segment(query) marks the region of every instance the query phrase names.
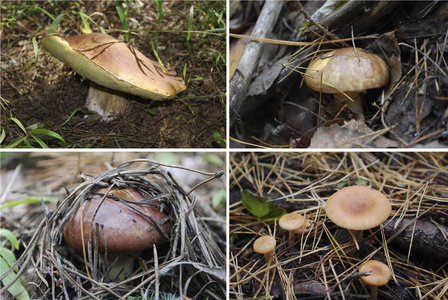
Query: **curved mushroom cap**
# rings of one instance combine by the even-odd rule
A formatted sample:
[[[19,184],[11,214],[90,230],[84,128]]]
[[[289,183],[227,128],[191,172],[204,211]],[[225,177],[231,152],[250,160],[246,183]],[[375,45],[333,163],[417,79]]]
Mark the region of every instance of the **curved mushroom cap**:
[[[358,271],[362,273],[365,272],[372,272],[372,274],[367,276],[362,276],[361,279],[366,283],[371,286],[381,286],[386,285],[391,278],[391,272],[388,266],[380,261],[374,260],[369,260],[360,266]]]
[[[43,47],[59,60],[67,64],[82,76],[98,84],[114,90],[136,95],[145,98],[155,100],[166,100],[174,97],[178,93],[182,91],[186,88],[182,79],[176,76],[176,72],[170,71],[164,73],[158,63],[146,58],[141,52],[109,35],[100,33],[87,34],[72,36],[63,38],[55,35],[44,37],[41,41]]]
[[[283,229],[289,231],[298,229],[304,225],[305,221],[304,217],[299,214],[295,213],[289,213],[282,216],[279,221],[279,226]]]
[[[325,53],[310,63],[306,72],[304,80],[309,87],[316,91],[322,91],[322,93],[330,93],[334,94],[342,92],[362,92],[368,89],[378,88],[388,84],[390,76],[387,64],[377,55],[370,53],[363,49],[349,47],[351,48],[342,48]]]
[[[355,230],[366,230],[380,225],[388,218],[391,212],[391,205],[387,197],[380,192],[367,186],[350,186],[342,189],[330,196],[325,206],[325,210],[328,218],[340,227]]]
[[[134,189],[130,188],[119,190],[113,187],[98,210],[94,222],[92,219],[107,189],[99,189],[91,198],[83,203],[82,217],[83,225],[84,244],[87,245],[89,239],[90,229],[92,224],[92,247],[94,247],[95,233],[95,222],[105,227],[99,233],[99,252],[105,252],[105,245],[104,236],[107,243],[107,252],[137,251],[149,248],[156,244],[160,243],[164,238],[163,234],[154,227],[152,221],[147,217],[129,207],[129,205],[151,216],[157,222],[159,223],[167,216],[153,205],[149,204],[141,205],[124,204],[122,201],[118,201],[117,197],[132,202],[138,202],[145,199],[139,192]],[[69,246],[77,250],[82,250],[81,229],[81,209],[80,207],[64,228],[64,238]],[[170,226],[167,221],[161,227],[167,235],[170,231]]]
[[[259,238],[254,242],[253,247],[254,251],[260,254],[266,254],[274,250],[276,245],[276,241],[274,237],[268,236],[263,236]]]

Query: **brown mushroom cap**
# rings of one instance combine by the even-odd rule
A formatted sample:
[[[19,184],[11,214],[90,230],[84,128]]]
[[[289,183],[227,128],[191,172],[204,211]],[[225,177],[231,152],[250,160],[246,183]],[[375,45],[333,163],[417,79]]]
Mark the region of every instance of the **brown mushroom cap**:
[[[268,236],[263,236],[259,238],[254,242],[253,247],[254,251],[260,254],[266,254],[271,252],[275,249],[276,243],[276,241],[274,237]]]
[[[362,92],[368,89],[378,88],[388,84],[390,76],[387,64],[377,55],[370,53],[363,49],[350,47],[348,48],[343,48],[331,51],[321,55],[310,63],[304,77],[307,86],[316,91],[322,91],[322,93],[329,93],[336,94],[341,92]]]
[[[129,207],[129,205],[151,216],[158,224],[167,216],[153,205],[147,204],[141,205],[126,204],[116,199],[118,198],[137,203],[145,199],[139,192],[134,189],[130,188],[119,190],[113,187],[98,210],[94,222],[92,219],[107,189],[99,189],[91,198],[83,203],[82,217],[83,225],[84,244],[87,245],[89,239],[90,229],[92,224],[92,247],[94,247],[95,231],[95,222],[103,226],[104,238],[101,229],[99,233],[99,252],[105,252],[105,245],[104,236],[106,239],[108,252],[140,251],[151,247],[155,244],[160,243],[164,238],[163,234],[154,227],[152,221],[147,217]],[[81,229],[81,208],[80,208],[69,221],[64,229],[64,238],[69,246],[77,250],[82,250]],[[167,221],[161,227],[167,235],[170,231],[170,226]]]
[[[325,206],[325,210],[328,218],[340,227],[355,230],[366,230],[380,225],[388,218],[391,212],[391,206],[390,202],[384,194],[376,190],[366,186],[350,186],[342,189],[330,196]]]
[[[279,220],[279,226],[283,229],[288,231],[295,230],[296,230],[303,226],[305,222],[305,218],[301,215],[296,213],[290,213],[283,215]]]
[[[386,285],[391,278],[391,272],[388,266],[380,261],[374,260],[369,260],[360,266],[358,271],[362,273],[365,272],[372,272],[372,274],[367,276],[362,276],[361,279],[366,283],[371,286],[381,286]]]
[[[61,61],[67,64],[82,76],[98,84],[114,90],[132,94],[145,98],[155,100],[166,100],[174,97],[178,93],[182,91],[186,88],[182,78],[176,77],[176,73],[172,71],[163,72],[159,64],[145,57],[141,52],[109,35],[100,33],[87,34],[72,36],[63,38],[55,35],[44,37],[41,41],[44,48]]]

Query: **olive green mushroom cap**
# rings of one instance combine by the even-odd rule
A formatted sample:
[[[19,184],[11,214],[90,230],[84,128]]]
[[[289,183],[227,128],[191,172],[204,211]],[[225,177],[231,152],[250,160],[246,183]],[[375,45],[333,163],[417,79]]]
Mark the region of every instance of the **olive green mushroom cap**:
[[[372,272],[372,274],[367,276],[362,276],[361,278],[363,281],[371,286],[382,286],[386,285],[391,278],[391,272],[389,268],[386,264],[376,260],[369,260],[360,266],[358,271],[361,273],[368,272]]]
[[[391,212],[391,204],[387,197],[382,193],[372,188],[366,186],[356,185],[343,188],[330,196],[325,206],[325,210],[328,218],[340,227],[353,230],[365,230],[373,228],[383,223],[389,216]]]
[[[64,38],[56,35],[48,36],[44,37],[41,41],[43,47],[55,57],[68,65],[75,70],[78,74],[98,84],[111,89],[139,96],[143,98],[155,100],[167,100],[174,97],[186,88],[182,78],[176,76],[175,71],[168,71],[164,72],[157,62],[151,60],[144,56],[141,52],[109,35],[100,33],[87,34],[72,36]]]
[[[77,250],[82,250],[81,227],[85,246],[87,246],[91,229],[92,227],[92,247],[93,247],[96,235],[95,224],[97,223],[103,227],[98,234],[99,238],[98,249],[101,252],[105,252],[107,242],[107,252],[114,252],[137,251],[147,249],[163,241],[165,237],[154,225],[151,219],[143,214],[150,215],[154,221],[160,224],[166,215],[157,208],[153,203],[141,204],[135,204],[145,199],[137,190],[130,188],[120,190],[116,188],[112,188],[102,203],[103,196],[107,191],[107,189],[100,189],[82,204],[82,211],[80,207],[66,225],[63,232],[65,240],[69,246]],[[164,222],[161,226],[162,230],[168,235],[170,231],[170,226],[169,222]],[[117,199],[119,198],[126,200],[127,204]],[[83,222],[81,224],[81,214]]]
[[[347,47],[327,52],[319,56],[309,64],[304,79],[308,87],[316,91],[322,91],[322,93],[327,93],[334,94],[342,92],[362,92],[368,89],[379,88],[388,84],[390,78],[389,69],[386,63],[377,55],[360,48]]]

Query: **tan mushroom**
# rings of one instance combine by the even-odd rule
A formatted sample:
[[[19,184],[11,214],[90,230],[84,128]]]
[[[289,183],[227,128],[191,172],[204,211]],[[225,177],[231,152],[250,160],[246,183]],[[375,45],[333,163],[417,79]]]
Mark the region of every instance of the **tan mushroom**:
[[[140,252],[162,242],[170,231],[170,223],[165,221],[166,214],[159,209],[156,203],[147,201],[143,204],[138,203],[145,199],[137,190],[130,188],[120,190],[113,187],[103,201],[102,200],[108,189],[99,189],[88,199],[80,207],[66,225],[63,232],[65,240],[69,246],[78,251],[82,251],[84,246],[86,248],[91,237],[92,250],[97,242],[99,253],[105,253],[107,248],[108,265],[115,259],[119,260],[109,273],[109,277],[112,281],[117,277],[121,282],[126,274],[130,275],[133,270],[134,256],[138,256]],[[101,231],[96,234],[95,223],[103,227]],[[163,233],[157,229],[152,220],[160,224]],[[98,234],[98,241],[95,240]],[[125,253],[133,254],[131,256]],[[150,218],[144,214],[151,216]]]
[[[276,241],[274,237],[270,236],[264,236],[260,237],[254,242],[253,247],[254,251],[265,256],[265,259],[268,265],[270,265],[271,261],[276,245]]]
[[[124,112],[129,105],[124,93],[132,94],[144,98],[154,100],[166,100],[171,99],[186,88],[182,79],[176,76],[174,71],[163,71],[158,63],[147,58],[139,51],[107,34],[97,33],[78,35],[64,38],[56,35],[46,36],[41,41],[44,48],[59,60],[65,63],[82,76],[90,80],[91,84],[86,104],[87,108],[103,116],[104,121],[112,120]]]
[[[324,93],[334,94],[335,98],[347,104],[348,108],[352,111],[359,114],[363,114],[363,105],[360,96],[361,93],[369,89],[373,89],[382,87],[388,84],[390,79],[389,69],[385,61],[377,55],[370,53],[363,49],[350,47],[329,51],[319,56],[309,64],[304,80],[310,89]]]
[[[354,235],[357,248],[359,248],[357,242],[357,237],[360,231],[370,229],[380,225],[390,216],[391,210],[391,203],[385,195],[374,189],[366,186],[358,185],[343,188],[330,196],[325,206],[325,210],[327,215],[330,220],[340,227],[355,231]]]
[[[304,217],[296,213],[290,213],[283,215],[279,220],[279,226],[283,229],[289,232],[289,247],[291,247],[294,243],[295,235],[295,231],[304,225],[305,221]]]
[[[361,279],[367,284],[371,287],[371,299],[376,300],[378,292],[376,287],[386,285],[391,278],[391,272],[388,266],[380,261],[374,260],[369,260],[361,265],[358,271],[361,273],[367,272],[371,272],[373,274],[366,276],[362,276]]]

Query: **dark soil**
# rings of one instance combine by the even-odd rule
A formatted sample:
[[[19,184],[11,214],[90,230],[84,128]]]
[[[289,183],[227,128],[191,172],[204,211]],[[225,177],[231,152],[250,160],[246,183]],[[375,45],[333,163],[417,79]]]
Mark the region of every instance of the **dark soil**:
[[[55,17],[65,13],[56,31],[61,36],[81,34],[80,10],[90,16],[95,23],[89,22],[93,32],[100,32],[99,26],[103,27],[107,33],[121,40],[125,40],[123,29],[114,1],[72,1],[67,2],[42,2],[15,4],[8,2],[2,2],[2,21],[1,54],[2,81],[1,85],[2,101],[1,124],[7,134],[2,146],[8,145],[13,141],[23,136],[24,132],[9,119],[15,117],[26,127],[35,124],[60,134],[67,143],[44,139],[49,147],[140,148],[199,148],[222,147],[213,135],[218,132],[224,139],[226,135],[225,101],[226,97],[225,46],[225,33],[208,34],[203,31],[225,26],[210,18],[205,9],[225,10],[225,1],[210,2],[206,5],[193,1],[181,1],[163,2],[163,18],[158,28],[158,10],[155,1],[130,2],[126,22],[130,30],[129,43],[155,61],[150,36],[157,48],[159,57],[165,66],[175,71],[181,76],[185,65],[187,89],[178,95],[177,99],[163,102],[146,100],[132,95],[127,95],[132,107],[124,116],[110,123],[100,122],[98,116],[89,112],[84,106],[90,83],[41,48],[40,44],[33,50],[32,38],[36,38],[37,42],[46,35],[53,21],[43,10]],[[191,40],[191,57],[188,50],[187,41],[188,21],[191,6],[194,10]]]

